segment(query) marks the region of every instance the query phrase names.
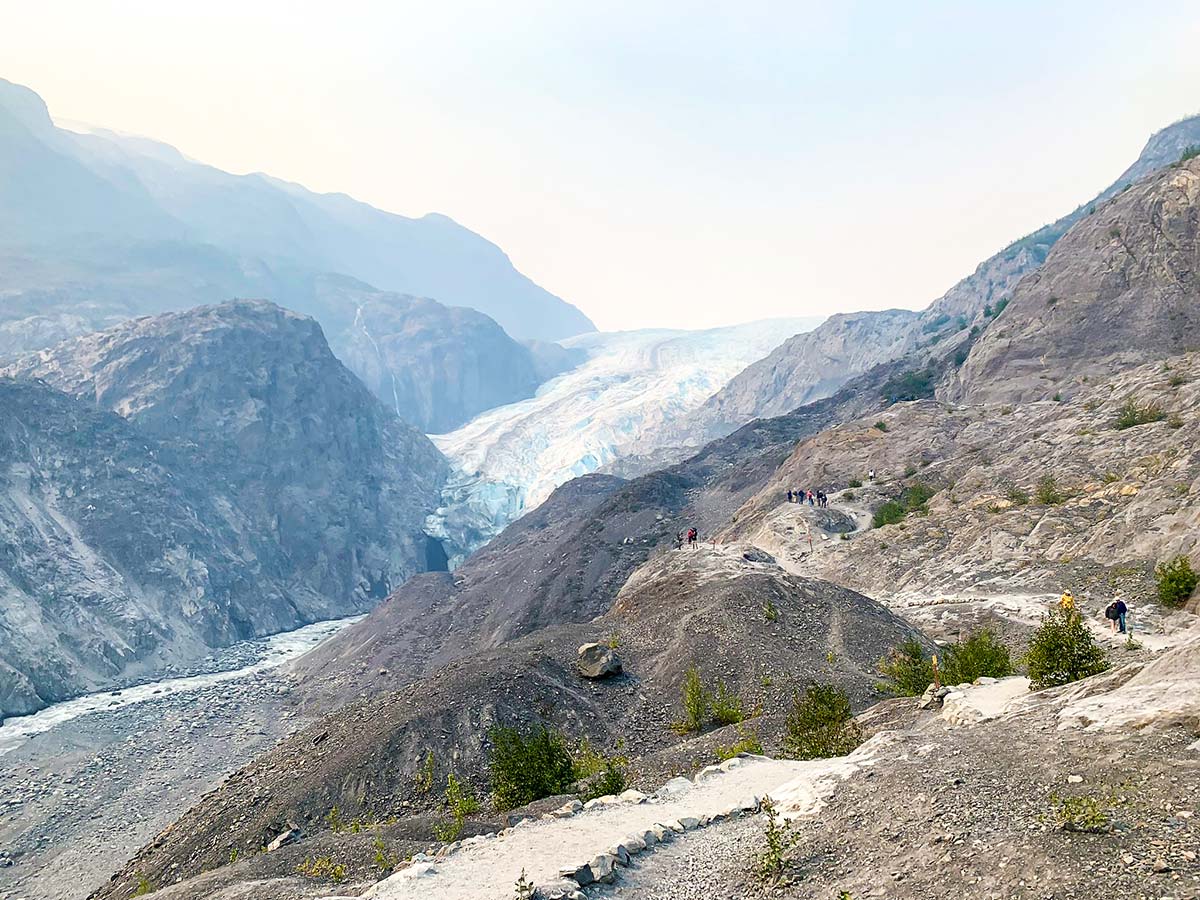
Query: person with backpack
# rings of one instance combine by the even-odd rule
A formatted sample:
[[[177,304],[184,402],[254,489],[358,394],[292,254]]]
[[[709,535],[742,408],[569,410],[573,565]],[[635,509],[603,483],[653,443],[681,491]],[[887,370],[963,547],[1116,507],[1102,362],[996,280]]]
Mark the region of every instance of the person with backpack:
[[[1076,611],[1076,604],[1073,596],[1069,589],[1065,589],[1060,599],[1059,604],[1060,608],[1066,613],[1071,614]]]
[[[675,550],[682,550],[684,542],[684,533],[681,531],[677,531],[675,537]]]
[[[793,502],[794,496],[794,492],[790,489],[788,489],[787,494],[787,501],[789,504]]]
[[[696,527],[690,527],[687,533],[687,540],[689,548],[693,549],[697,546],[698,534]]]
[[[1123,634],[1127,633],[1126,628],[1126,619],[1128,612],[1128,607],[1118,595],[1108,606],[1105,611],[1105,617],[1110,621],[1113,634],[1119,633]]]

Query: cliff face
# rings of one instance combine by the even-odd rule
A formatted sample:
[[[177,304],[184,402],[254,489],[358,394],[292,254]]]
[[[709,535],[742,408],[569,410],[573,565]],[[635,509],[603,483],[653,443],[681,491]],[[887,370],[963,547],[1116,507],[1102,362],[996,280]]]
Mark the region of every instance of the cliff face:
[[[448,307],[432,300],[376,291],[342,279],[318,278],[314,294],[326,311],[322,316],[332,349],[378,398],[406,421],[429,433],[443,433],[462,425],[483,411],[532,396],[539,384],[554,371],[549,359],[536,360],[532,349],[512,339],[493,319],[466,307]]]
[[[428,563],[422,523],[436,502],[445,462],[425,437],[387,411],[333,356],[315,322],[262,302],[238,302],[125,323],[111,330],[70,341],[7,369],[4,424],[7,438],[0,467],[8,492],[2,531],[17,551],[3,561],[8,684],[3,712],[27,711],[71,693],[193,657],[205,648],[367,609]]]
[[[1044,399],[1077,391],[1082,379],[1105,378],[1126,367],[1193,348],[1200,314],[1200,158],[1145,179],[1084,217],[1053,249],[1042,268],[1022,282],[1002,315],[983,333],[947,394],[971,401]]]

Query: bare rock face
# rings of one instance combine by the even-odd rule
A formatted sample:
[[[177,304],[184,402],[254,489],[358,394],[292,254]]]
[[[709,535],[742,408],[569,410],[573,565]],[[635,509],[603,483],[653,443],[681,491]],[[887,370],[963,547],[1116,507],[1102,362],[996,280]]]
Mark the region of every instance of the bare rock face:
[[[576,666],[582,676],[591,679],[598,679],[611,675],[620,674],[622,670],[622,662],[614,650],[605,645],[593,642],[581,645],[577,653]]]
[[[0,398],[0,534],[15,551],[0,560],[1,658],[8,670],[8,687],[0,686],[0,712],[26,712],[73,693],[204,654],[207,648],[369,609],[408,577],[429,567],[422,523],[436,501],[446,463],[426,438],[389,412],[334,358],[315,322],[264,302],[238,302],[125,323],[107,332],[76,339],[12,367]]]
[[[1200,158],[1148,177],[1081,220],[1056,246],[1040,270],[1022,282],[1009,305],[977,342],[949,393],[953,398],[974,401],[1047,399],[1076,391],[1080,378],[1104,379],[1120,369],[1192,348],[1200,313]]]

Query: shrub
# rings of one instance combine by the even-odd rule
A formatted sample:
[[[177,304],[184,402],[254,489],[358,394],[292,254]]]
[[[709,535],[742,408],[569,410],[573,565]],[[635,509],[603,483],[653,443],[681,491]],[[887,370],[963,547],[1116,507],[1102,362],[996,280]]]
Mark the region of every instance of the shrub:
[[[1195,158],[1200,157],[1200,144],[1196,145],[1193,145],[1184,150],[1179,160],[1180,164],[1187,162]]]
[[[687,672],[681,692],[681,702],[684,715],[682,720],[675,725],[675,730],[682,734],[698,732],[707,721],[711,703],[708,691],[704,688],[698,669],[693,665]]]
[[[598,751],[587,739],[583,737],[574,755],[574,775],[579,788],[579,796],[584,802],[598,797],[619,794],[627,788],[627,768],[630,760],[623,756],[615,756],[609,757]]]
[[[1045,474],[1038,481],[1035,492],[1035,500],[1042,505],[1059,505],[1066,501],[1066,496],[1058,487],[1056,480],[1052,474]]]
[[[763,754],[763,747],[757,732],[740,723],[737,727],[737,741],[729,746],[719,746],[716,751],[719,760],[724,761],[743,753],[747,753],[759,755]]]
[[[902,521],[906,514],[906,508],[900,503],[891,499],[882,504],[874,513],[872,523],[876,529],[887,525],[896,524]]]
[[[1188,557],[1184,555],[1179,555],[1170,560],[1158,563],[1155,570],[1158,598],[1166,606],[1181,606],[1188,600],[1200,581],[1200,576],[1194,570]]]
[[[891,403],[931,398],[934,396],[935,382],[937,373],[933,367],[929,367],[924,370],[910,370],[891,377],[883,386],[881,395]]]
[[[534,900],[537,896],[537,890],[534,884],[528,880],[525,869],[522,868],[519,878],[515,884],[515,894],[516,900]]]
[[[1109,666],[1106,656],[1079,615],[1062,609],[1057,609],[1047,615],[1032,637],[1025,661],[1033,691],[1065,684],[1105,671]]]
[[[1173,372],[1168,378],[1168,384],[1173,387],[1181,386],[1187,382],[1187,378],[1183,373],[1177,372]]]
[[[863,483],[860,478],[852,478],[848,483],[848,488],[861,488]]]
[[[739,723],[746,718],[741,698],[729,690],[723,681],[718,680],[717,689],[710,702],[713,722],[719,725],[727,725]]]
[[[907,487],[903,495],[902,501],[908,512],[914,512],[924,510],[929,499],[933,497],[936,492],[933,488],[922,482],[917,482]]]
[[[426,794],[432,789],[435,775],[435,759],[432,751],[428,751],[415,777],[417,791],[421,794]]]
[[[1013,505],[1018,506],[1027,505],[1030,501],[1030,497],[1029,493],[1015,486],[1010,486],[1006,493],[1006,497]]]
[[[1128,396],[1118,411],[1117,415],[1113,422],[1113,429],[1122,430],[1163,420],[1167,416],[1158,403],[1150,402],[1144,405],[1139,405],[1133,396]]]
[[[908,478],[916,474],[918,468],[910,463],[906,467],[904,473],[904,477]]]
[[[461,834],[465,823],[466,817],[479,811],[479,803],[469,788],[461,783],[453,773],[447,775],[447,785],[445,797],[446,805],[451,815],[450,822],[439,822],[434,825],[434,833],[438,840],[449,842],[456,840]]]
[[[767,820],[764,836],[766,846],[754,856],[753,872],[756,879],[765,886],[772,886],[786,883],[786,876],[791,864],[791,853],[799,838],[792,824],[781,819],[774,802],[769,796],[764,796],[761,806]]]
[[[764,616],[766,621],[774,623],[778,620],[779,616],[778,609],[769,595],[763,607]]]
[[[1052,400],[1057,403],[1063,402],[1063,397],[1061,392],[1056,392],[1053,396]]]
[[[997,302],[994,312],[995,316],[999,316],[1003,311],[1009,303],[1009,298],[1003,298]]]
[[[153,885],[146,876],[141,875],[135,888],[131,896],[136,897],[146,896],[153,893],[155,889]]]
[[[848,490],[843,493],[842,498],[847,501],[853,501],[858,498],[854,491]]]
[[[804,760],[846,755],[861,744],[864,738],[861,727],[853,718],[849,700],[844,690],[834,684],[814,684],[809,686],[803,695],[794,695],[792,708],[786,719],[783,747],[785,754],[791,758]]]
[[[1088,796],[1059,797],[1053,794],[1050,799],[1053,806],[1057,823],[1062,830],[1072,832],[1097,834],[1106,833],[1112,829],[1110,816],[1111,804],[1104,799]]]
[[[875,423],[873,427],[881,432],[887,432],[889,429],[889,427],[885,421],[880,420]]]
[[[297,871],[306,877],[313,878],[326,879],[336,882],[342,882],[347,876],[347,868],[345,864],[339,863],[329,856],[306,858],[297,867]]]
[[[1014,673],[1010,652],[1007,646],[1000,642],[989,629],[982,629],[959,642],[944,648],[941,659],[941,665],[944,682],[952,684],[972,682],[981,677],[1003,678]]]
[[[888,656],[881,659],[877,665],[878,670],[885,680],[878,684],[879,689],[896,696],[920,696],[933,681],[931,663],[919,642],[914,639],[910,639],[891,650]]]
[[[1183,427],[1184,423],[1182,416],[1178,413],[1172,413],[1167,419],[1167,423],[1170,428],[1177,429]]]
[[[526,736],[511,727],[495,726],[489,732],[492,748],[490,767],[495,802],[500,809],[510,809],[546,797],[567,792],[575,780],[574,764],[562,735],[543,726],[536,728]]]

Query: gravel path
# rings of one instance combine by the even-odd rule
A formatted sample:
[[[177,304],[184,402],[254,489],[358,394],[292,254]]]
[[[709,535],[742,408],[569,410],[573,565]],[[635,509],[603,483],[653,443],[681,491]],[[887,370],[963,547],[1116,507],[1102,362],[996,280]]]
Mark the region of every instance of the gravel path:
[[[466,845],[445,860],[431,865],[416,864],[382,883],[369,895],[380,900],[496,900],[510,897],[523,868],[533,884],[546,885],[560,882],[559,869],[583,864],[632,835],[644,833],[654,825],[721,815],[737,804],[751,804],[769,794],[794,815],[817,811],[840,781],[871,762],[872,747],[868,746],[849,758],[804,762],[753,757],[730,761],[733,765],[728,772],[698,775],[694,785],[645,802],[596,807],[567,818],[532,821],[497,836]],[[689,855],[697,843],[709,840],[706,833],[718,830],[714,824],[678,835],[671,844]],[[676,779],[671,786],[687,784],[685,779]]]

